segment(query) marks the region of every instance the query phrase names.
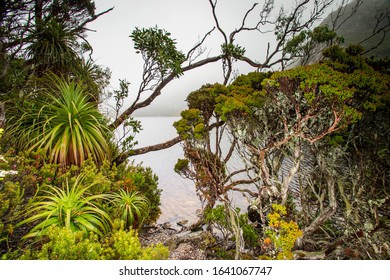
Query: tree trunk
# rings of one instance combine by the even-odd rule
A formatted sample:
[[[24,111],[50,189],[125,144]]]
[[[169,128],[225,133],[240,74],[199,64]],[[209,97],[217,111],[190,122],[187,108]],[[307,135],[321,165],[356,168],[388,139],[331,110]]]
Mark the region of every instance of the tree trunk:
[[[112,164],[116,164],[117,166],[121,164],[126,161],[129,157],[143,154],[155,151],[166,149],[171,147],[175,145],[181,141],[180,137],[178,136],[166,142],[158,144],[140,148],[128,151],[121,154],[116,157],[112,162]]]
[[[3,103],[0,103],[0,128],[4,128],[5,126],[6,121],[5,112],[5,107]]]
[[[304,229],[302,238],[314,232],[326,221],[332,216],[335,214],[337,207],[336,197],[335,192],[335,183],[333,178],[330,174],[327,181],[328,185],[328,189],[329,205],[324,212],[319,215],[308,227]]]

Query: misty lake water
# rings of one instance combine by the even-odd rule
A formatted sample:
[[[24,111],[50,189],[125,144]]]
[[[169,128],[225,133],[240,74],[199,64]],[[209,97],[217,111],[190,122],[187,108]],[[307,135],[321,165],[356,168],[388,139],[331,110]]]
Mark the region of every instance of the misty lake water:
[[[195,193],[194,183],[190,180],[183,178],[173,171],[178,158],[183,158],[183,151],[181,145],[178,144],[170,148],[133,157],[129,160],[134,160],[135,163],[142,163],[143,166],[152,168],[153,172],[159,177],[159,187],[162,191],[161,196],[161,214],[157,223],[169,222],[174,223],[180,220],[186,219],[192,221],[196,221],[196,210],[201,207],[200,201]],[[177,136],[176,131],[172,124],[180,117],[138,117],[137,120],[141,121],[143,130],[135,137],[138,142],[137,147],[141,147],[161,143]]]
[[[137,163],[142,163],[146,168],[148,165],[159,178],[159,187],[162,191],[161,198],[161,214],[157,222],[160,223],[170,222],[172,224],[184,219],[189,220],[190,223],[197,221],[196,210],[201,208],[201,203],[195,192],[195,187],[193,181],[184,178],[173,171],[178,158],[184,158],[181,144],[178,144],[170,148],[133,157],[129,159]],[[139,144],[135,147],[141,147],[149,145],[161,143],[171,139],[177,136],[176,131],[172,124],[180,117],[138,117],[137,120],[141,121],[143,130],[135,137]],[[235,200],[238,207],[244,207],[242,196]]]

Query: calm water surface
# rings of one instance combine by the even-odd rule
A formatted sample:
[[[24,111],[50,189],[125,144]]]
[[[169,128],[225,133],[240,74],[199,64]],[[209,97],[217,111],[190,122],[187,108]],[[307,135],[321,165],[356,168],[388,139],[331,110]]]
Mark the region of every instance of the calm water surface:
[[[143,166],[148,166],[152,168],[154,172],[159,178],[159,188],[163,190],[161,196],[161,209],[162,213],[158,221],[160,223],[169,222],[174,223],[180,220],[186,219],[191,222],[196,220],[196,210],[201,207],[200,201],[195,193],[194,183],[190,180],[183,178],[173,171],[178,158],[183,158],[183,151],[181,145],[178,144],[168,149],[154,152],[130,158],[137,163],[142,163]],[[175,128],[171,125],[180,117],[141,117],[136,119],[141,121],[143,129],[137,136],[136,139],[139,143],[138,147],[161,143],[177,136]]]
[[[154,172],[159,178],[159,188],[162,189],[161,200],[161,209],[162,213],[157,223],[169,222],[174,224],[178,221],[185,219],[193,222],[197,221],[196,210],[201,208],[201,204],[199,199],[196,195],[193,181],[184,178],[173,171],[178,158],[184,158],[181,144],[177,144],[171,148],[130,158],[136,163],[142,163],[143,166],[148,166],[152,168]],[[161,143],[171,139],[177,136],[176,131],[172,124],[180,118],[178,117],[141,117],[136,119],[141,121],[143,129],[137,136],[135,140],[139,143],[137,147],[141,147]],[[235,205],[242,209],[246,208],[246,204],[241,195],[238,194],[234,196]],[[239,160],[232,163],[237,165]],[[234,170],[237,166],[232,167]]]

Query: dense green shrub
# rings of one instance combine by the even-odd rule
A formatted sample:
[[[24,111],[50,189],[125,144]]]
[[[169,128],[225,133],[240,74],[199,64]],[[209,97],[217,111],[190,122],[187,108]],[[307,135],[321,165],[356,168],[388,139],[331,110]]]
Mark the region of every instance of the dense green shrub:
[[[96,260],[101,259],[101,255],[103,254],[103,249],[96,234],[91,233],[87,239],[82,231],[75,232],[66,228],[55,226],[51,226],[47,232],[47,242],[39,249],[32,248],[27,250],[20,258],[23,259],[56,260]]]
[[[46,243],[43,244],[41,248],[29,248],[19,259],[61,260],[150,260],[167,259],[169,253],[168,248],[160,244],[143,248],[138,238],[136,231],[132,230],[127,231],[123,229],[123,223],[116,222],[114,231],[100,240],[95,233],[86,234],[80,231],[74,232],[68,229],[52,226],[48,231]]]
[[[80,199],[88,199],[104,195],[107,199],[98,198],[101,210],[109,215],[111,220],[121,217],[109,201],[114,196],[122,191],[136,192],[142,197],[149,201],[149,207],[140,212],[136,220],[136,226],[140,227],[142,223],[156,221],[160,212],[160,196],[161,190],[158,189],[157,178],[150,168],[145,168],[139,165],[135,166],[113,166],[106,160],[98,168],[91,158],[84,161],[80,167],[73,166],[63,169],[57,164],[49,164],[44,162],[44,154],[41,150],[35,151],[23,152],[16,154],[11,148],[4,156],[5,161],[0,161],[0,169],[14,171],[14,175],[7,175],[0,183],[0,197],[1,201],[0,210],[0,255],[4,254],[11,250],[15,250],[17,246],[24,246],[19,240],[40,223],[50,223],[45,220],[43,210],[27,213],[27,210],[38,203],[47,203],[55,197],[65,193],[67,184],[71,186],[79,183],[79,189],[85,189]],[[15,226],[24,219],[30,219],[31,223],[25,223],[17,227]],[[107,225],[99,231],[106,232],[112,227]],[[80,175],[84,180],[77,180]],[[47,199],[41,200],[44,195]],[[50,193],[55,195],[48,195]]]
[[[231,231],[230,227],[225,208],[223,205],[219,205],[212,209],[208,208],[206,209],[204,218],[204,222],[212,226],[218,230],[222,235],[222,236],[225,241],[226,245],[227,241],[231,236]]]
[[[1,203],[0,208],[0,244],[3,242],[8,241],[8,237],[14,233],[14,229],[17,222],[20,214],[23,208],[23,198],[24,194],[23,189],[18,183],[8,181],[4,183],[2,181],[0,184],[0,199]]]
[[[248,218],[248,214],[246,213],[242,213],[244,214],[239,215],[239,223],[241,228],[243,232],[243,236],[246,246],[250,248],[255,248],[259,246],[259,233],[254,226],[250,224]]]
[[[125,260],[150,260],[167,259],[169,254],[169,250],[161,244],[153,245],[149,247],[142,248],[137,232],[131,229],[128,231],[124,230],[124,225],[123,221],[119,223],[117,221],[114,226],[114,230],[112,234],[107,237],[103,242],[104,252],[104,259]]]

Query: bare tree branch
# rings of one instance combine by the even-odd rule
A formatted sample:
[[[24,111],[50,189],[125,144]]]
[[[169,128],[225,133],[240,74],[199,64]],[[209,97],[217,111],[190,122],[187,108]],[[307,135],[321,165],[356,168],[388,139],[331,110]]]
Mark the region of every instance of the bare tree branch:
[[[225,45],[226,44],[228,44],[228,40],[227,36],[225,32],[221,27],[217,16],[216,13],[216,8],[218,0],[209,0],[209,2],[212,8],[212,12],[214,20],[216,24],[217,28],[224,38]]]
[[[200,42],[196,44],[193,48],[189,50],[187,54],[186,59],[189,63],[190,64],[191,64],[193,60],[192,58],[192,54],[198,49],[202,46],[206,39],[215,29],[215,27],[213,27],[210,31],[206,33]]]
[[[378,42],[378,43],[374,45],[369,49],[364,52],[363,51],[363,55],[375,49],[381,45],[384,41],[388,32],[390,31],[390,10],[387,9],[386,11],[377,11],[377,13],[375,17],[376,21],[374,29],[372,30],[372,34],[358,43],[360,45],[375,37],[380,35],[381,33],[381,38]]]
[[[110,12],[115,8],[113,7],[110,8],[93,16],[87,19],[83,22],[75,29],[73,31],[79,32],[83,30],[85,30],[85,26],[89,23],[94,21],[101,16]]]
[[[111,124],[109,126],[110,129],[113,130],[120,126],[127,118],[137,110],[145,107],[149,105],[158,97],[165,86],[175,79],[175,74],[171,73],[166,77],[158,84],[150,95],[145,100],[134,104],[128,108]],[[200,61],[191,64],[182,68],[182,72],[184,73],[190,70],[206,65],[210,63],[216,62],[222,59],[222,55],[204,59]]]
[[[119,165],[126,161],[129,157],[144,154],[169,148],[181,142],[183,140],[178,136],[177,136],[165,142],[157,144],[139,148],[126,151],[117,156],[112,162],[114,164]],[[211,130],[219,126],[223,125],[223,124],[222,120],[209,126],[209,130]]]
[[[120,165],[121,164],[127,160],[130,156],[134,156],[143,154],[151,152],[169,148],[175,145],[181,141],[180,137],[176,137],[172,139],[163,143],[158,144],[145,147],[127,151],[117,156],[112,162],[112,164]]]
[[[334,15],[332,13],[331,18],[332,26],[332,30],[336,31],[338,30],[349,20],[356,14],[363,3],[363,0],[357,0],[355,4],[351,9],[350,13],[339,23],[338,22],[339,19],[343,17],[346,11],[346,9],[348,5],[348,0],[343,0],[340,4]]]

